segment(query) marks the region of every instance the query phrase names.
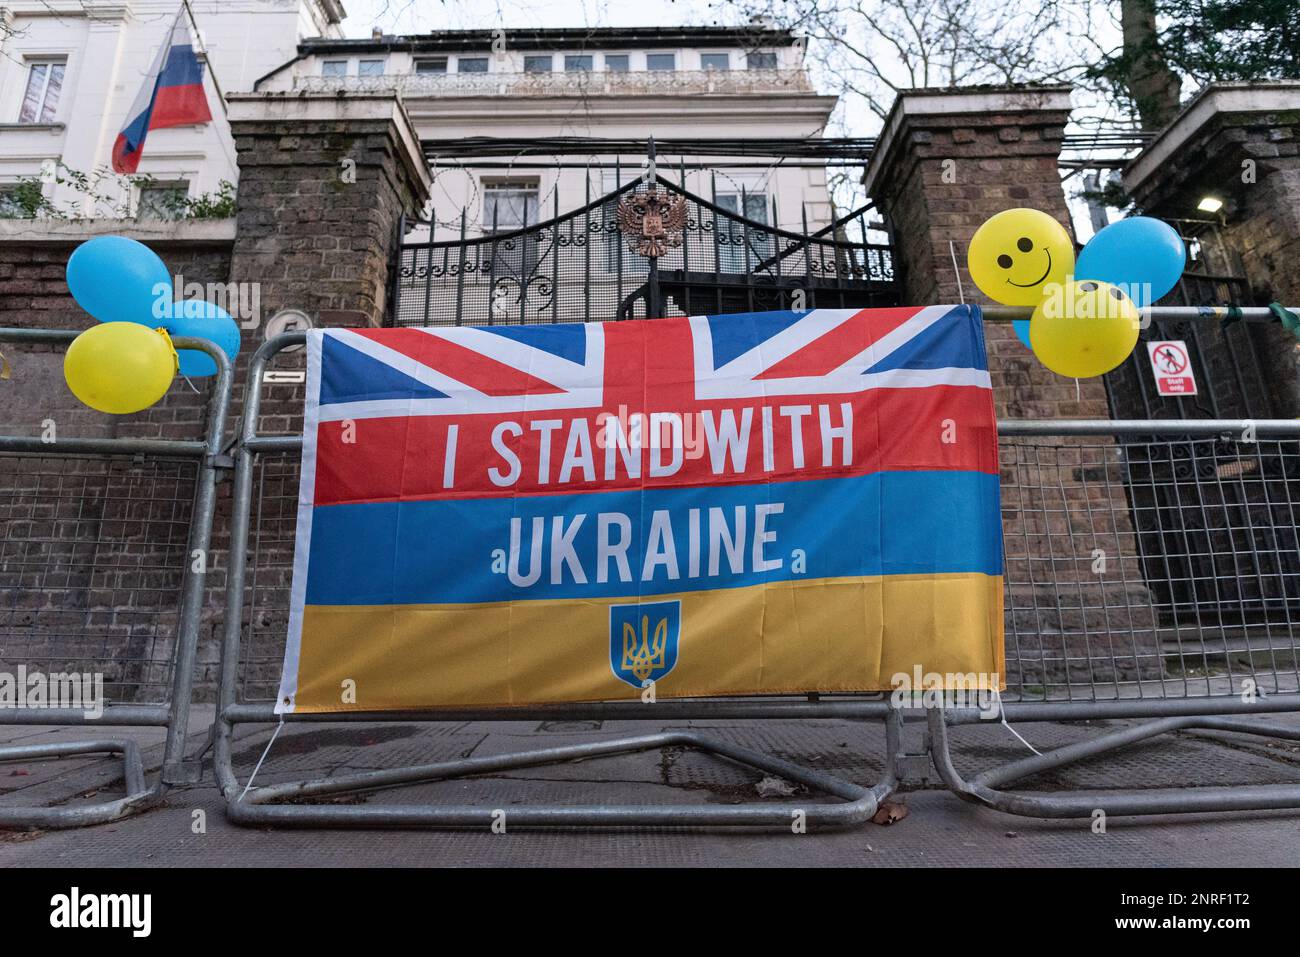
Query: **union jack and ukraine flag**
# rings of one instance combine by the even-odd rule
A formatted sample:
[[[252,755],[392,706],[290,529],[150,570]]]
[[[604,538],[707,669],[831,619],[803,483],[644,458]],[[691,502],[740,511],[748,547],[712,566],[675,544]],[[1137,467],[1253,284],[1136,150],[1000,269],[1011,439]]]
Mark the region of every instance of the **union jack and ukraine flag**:
[[[763,313],[594,324],[312,331],[308,337],[308,396],[291,615],[279,710],[299,712],[522,704],[627,698],[652,685],[656,697],[887,690],[902,676],[975,675],[986,690],[1003,674],[1002,568],[996,433],[979,309],[941,307]]]

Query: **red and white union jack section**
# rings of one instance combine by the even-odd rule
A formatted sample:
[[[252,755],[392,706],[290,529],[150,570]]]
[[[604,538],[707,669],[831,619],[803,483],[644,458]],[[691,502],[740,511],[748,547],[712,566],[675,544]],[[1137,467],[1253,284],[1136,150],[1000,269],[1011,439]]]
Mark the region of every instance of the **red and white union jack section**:
[[[319,384],[319,422],[392,416],[535,412],[599,407],[606,403],[606,368],[645,363],[647,393],[660,381],[691,382],[696,401],[853,392],[877,388],[922,388],[944,384],[991,388],[982,339],[978,334],[978,306],[932,306],[861,310],[782,311],[654,320],[662,335],[620,336],[617,323],[342,330],[323,330],[320,348],[309,350],[313,381]],[[638,354],[619,357],[620,342]],[[660,347],[661,354],[640,354]]]

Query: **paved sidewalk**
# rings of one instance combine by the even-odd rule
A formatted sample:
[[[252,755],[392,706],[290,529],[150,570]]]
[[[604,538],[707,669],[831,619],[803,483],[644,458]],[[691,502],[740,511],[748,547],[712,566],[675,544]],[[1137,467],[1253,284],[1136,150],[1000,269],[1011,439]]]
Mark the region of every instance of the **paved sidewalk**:
[[[901,796],[910,813],[896,824],[805,835],[736,833],[664,829],[612,832],[470,832],[241,829],[228,824],[209,768],[201,785],[171,791],[164,806],[118,823],[74,831],[0,832],[0,866],[180,866],[676,865],[931,866],[979,865],[1294,866],[1300,863],[1300,812],[1247,812],[1109,821],[1106,834],[1093,834],[1088,821],[1035,821],[977,808],[934,786]],[[880,776],[884,741],[880,722],[827,721],[553,722],[291,725],[282,732],[258,776],[258,783],[528,749],[686,726],[870,785]],[[756,799],[761,773],[704,754],[675,748],[381,792],[349,800],[391,803],[439,801],[508,807],[525,801],[731,803]],[[1022,782],[1020,790],[1255,784],[1300,782],[1300,744],[1211,732],[1184,732],[1153,740],[1112,757]],[[0,763],[0,804],[71,802],[121,794],[121,773],[115,760],[67,759],[58,761]],[[957,764],[966,772],[1020,757],[1025,748],[1000,726],[979,726],[956,731]],[[1130,722],[1100,721],[1086,725],[1024,724],[1017,729],[1038,747],[1050,747],[1120,728]],[[236,744],[236,768],[245,782],[270,738],[271,728],[241,726]],[[0,726],[0,743],[31,742],[85,738],[85,729]],[[160,730],[111,729],[142,743],[151,770],[162,755]],[[191,753],[202,748],[213,710],[199,707],[192,717]],[[1264,719],[1300,725],[1300,715]]]

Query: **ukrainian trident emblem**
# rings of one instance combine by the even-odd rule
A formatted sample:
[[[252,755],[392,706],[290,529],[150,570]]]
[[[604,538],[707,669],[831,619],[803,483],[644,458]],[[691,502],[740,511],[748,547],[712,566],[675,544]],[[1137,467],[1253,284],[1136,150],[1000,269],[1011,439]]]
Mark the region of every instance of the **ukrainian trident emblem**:
[[[680,600],[640,604],[610,606],[610,664],[616,677],[637,689],[645,688],[647,682],[657,681],[672,671],[677,662],[680,627]]]

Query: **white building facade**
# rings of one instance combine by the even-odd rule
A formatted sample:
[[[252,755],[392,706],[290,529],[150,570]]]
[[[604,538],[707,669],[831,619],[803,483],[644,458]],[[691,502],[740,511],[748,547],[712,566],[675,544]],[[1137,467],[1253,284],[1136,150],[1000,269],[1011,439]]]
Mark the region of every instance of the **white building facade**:
[[[258,82],[257,91],[399,91],[427,151],[434,183],[430,209],[437,240],[456,237],[464,210],[467,235],[504,231],[575,209],[645,172],[645,142],[726,141],[804,140],[822,135],[837,98],[816,94],[804,68],[802,45],[785,31],[709,27],[466,31],[361,40],[313,40],[302,43],[296,58]],[[831,215],[824,164],[791,164],[774,155],[710,155],[705,144],[685,155],[660,149],[657,172],[697,194],[762,223],[796,229],[826,225]],[[492,156],[480,149],[469,159],[462,147],[474,138],[496,139],[504,150]],[[586,154],[547,147],[559,139],[593,140]],[[609,152],[613,143],[636,143],[636,150]]]
[[[174,18],[183,10],[179,0],[0,0],[0,205],[19,181],[43,175],[45,198],[67,214],[90,216],[167,214],[157,200],[178,195],[192,198],[217,192],[223,181],[238,181],[234,152],[219,93],[251,89],[259,77],[293,57],[301,41],[316,37],[339,37],[345,12],[338,0],[190,0],[189,6],[198,29],[194,47],[206,66],[204,82],[213,123],[151,131],[136,178],[126,181],[107,172],[93,189],[101,198],[52,182],[56,166],[94,178],[111,169],[112,145]]]

